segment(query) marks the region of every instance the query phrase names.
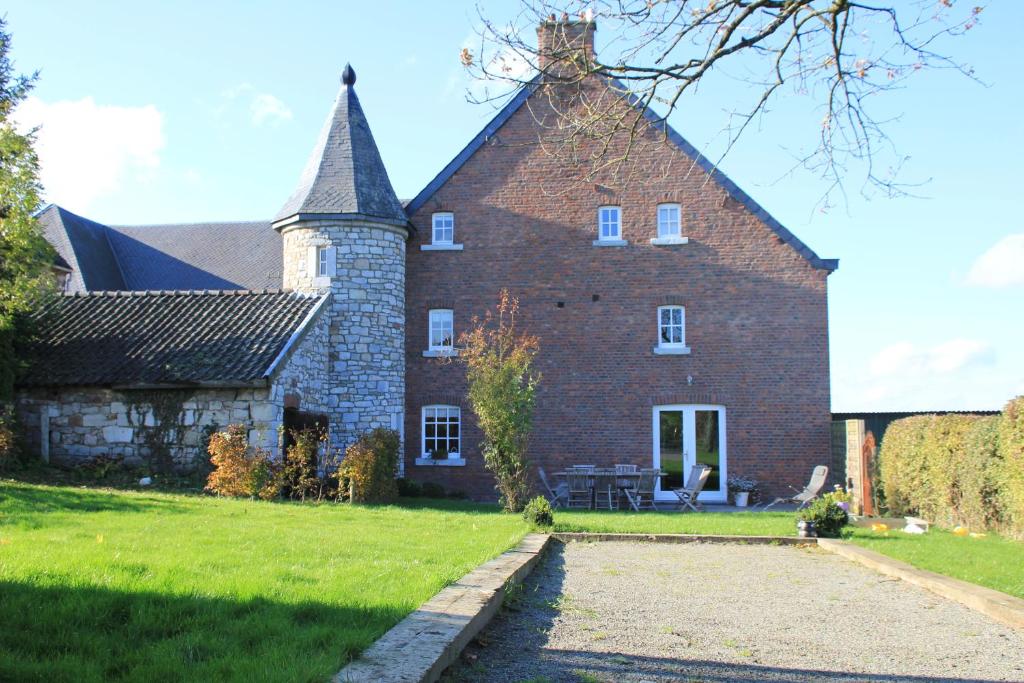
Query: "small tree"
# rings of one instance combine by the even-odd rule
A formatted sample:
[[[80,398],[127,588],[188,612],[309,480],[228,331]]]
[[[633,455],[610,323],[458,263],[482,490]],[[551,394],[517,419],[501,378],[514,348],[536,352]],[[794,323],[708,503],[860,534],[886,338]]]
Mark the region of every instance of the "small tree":
[[[38,158],[33,148],[35,131],[24,134],[18,132],[11,117],[13,110],[27,95],[38,76],[14,76],[14,67],[9,57],[10,39],[4,19],[0,16],[0,402],[11,401],[16,367],[15,341],[26,333],[24,314],[36,309],[42,296],[53,289],[53,278],[50,273],[54,253],[43,237],[33,214],[39,205]]]
[[[533,363],[539,348],[538,338],[519,333],[516,327],[518,300],[510,296],[508,290],[502,290],[497,310],[488,312],[483,320],[474,317],[471,330],[460,336],[460,358],[467,366],[468,398],[484,436],[482,447],[486,467],[494,474],[501,502],[507,511],[518,512],[524,508],[530,491],[527,451],[539,374],[534,371]]]

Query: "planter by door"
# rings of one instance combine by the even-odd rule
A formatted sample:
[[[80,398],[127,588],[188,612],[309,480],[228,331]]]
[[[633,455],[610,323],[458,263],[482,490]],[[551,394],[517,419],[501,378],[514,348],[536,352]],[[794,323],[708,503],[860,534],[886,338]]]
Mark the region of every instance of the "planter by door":
[[[748,507],[749,492],[734,492],[734,500],[736,507]]]

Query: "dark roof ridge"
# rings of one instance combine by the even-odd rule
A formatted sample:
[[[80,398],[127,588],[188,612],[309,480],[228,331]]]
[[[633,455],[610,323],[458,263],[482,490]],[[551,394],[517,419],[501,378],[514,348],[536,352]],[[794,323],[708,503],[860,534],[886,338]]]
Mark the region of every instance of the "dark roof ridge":
[[[230,296],[261,295],[294,294],[304,298],[322,296],[318,294],[301,292],[293,289],[281,289],[267,288],[265,289],[207,289],[185,290],[97,290],[61,293],[60,296],[72,298],[77,297],[81,298],[92,297],[134,297],[157,296]]]
[[[207,226],[228,225],[244,225],[249,224],[264,223],[269,226],[272,221],[269,219],[256,219],[246,220],[241,219],[237,220],[207,220],[191,222],[151,223],[130,224],[126,223],[110,224],[106,225],[112,229],[125,228],[158,228],[181,227]]]

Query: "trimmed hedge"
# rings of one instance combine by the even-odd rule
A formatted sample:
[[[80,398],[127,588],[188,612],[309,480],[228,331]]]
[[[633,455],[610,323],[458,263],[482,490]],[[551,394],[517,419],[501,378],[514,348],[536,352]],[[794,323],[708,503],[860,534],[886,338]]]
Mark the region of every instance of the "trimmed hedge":
[[[1000,495],[1007,520],[1016,534],[1024,537],[1024,396],[1019,396],[1007,404],[1002,413],[999,428],[999,452],[1002,458],[1000,478]]]
[[[1013,535],[1024,536],[1024,397],[1019,397],[1008,403],[1002,415],[989,417],[955,414],[914,416],[893,422],[886,431],[879,454],[881,483],[889,513],[899,515],[918,515],[944,526],[964,525],[970,528],[999,530]]]

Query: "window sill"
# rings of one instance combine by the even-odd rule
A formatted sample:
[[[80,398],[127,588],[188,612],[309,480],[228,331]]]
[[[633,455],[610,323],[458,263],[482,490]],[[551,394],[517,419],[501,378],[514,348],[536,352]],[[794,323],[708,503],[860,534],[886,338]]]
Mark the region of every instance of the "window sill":
[[[463,244],[424,244],[420,247],[422,251],[463,251]]]
[[[331,286],[331,276],[315,276],[312,280],[312,287],[327,287]]]
[[[466,462],[464,459],[460,458],[435,459],[427,458],[416,458],[414,462],[416,466],[450,467],[458,467],[465,466]]]
[[[692,352],[689,346],[678,346],[674,347],[668,346],[655,346],[653,349],[653,353],[657,355],[688,355]]]
[[[593,246],[598,247],[623,247],[628,245],[628,242],[624,240],[612,240],[610,239],[600,240],[601,239],[592,241]]]
[[[658,237],[650,239],[650,244],[657,246],[663,246],[682,245],[688,243],[688,237],[671,236],[669,237]]]
[[[459,355],[458,349],[429,349],[423,351],[423,356],[428,358],[449,357],[454,357]]]

